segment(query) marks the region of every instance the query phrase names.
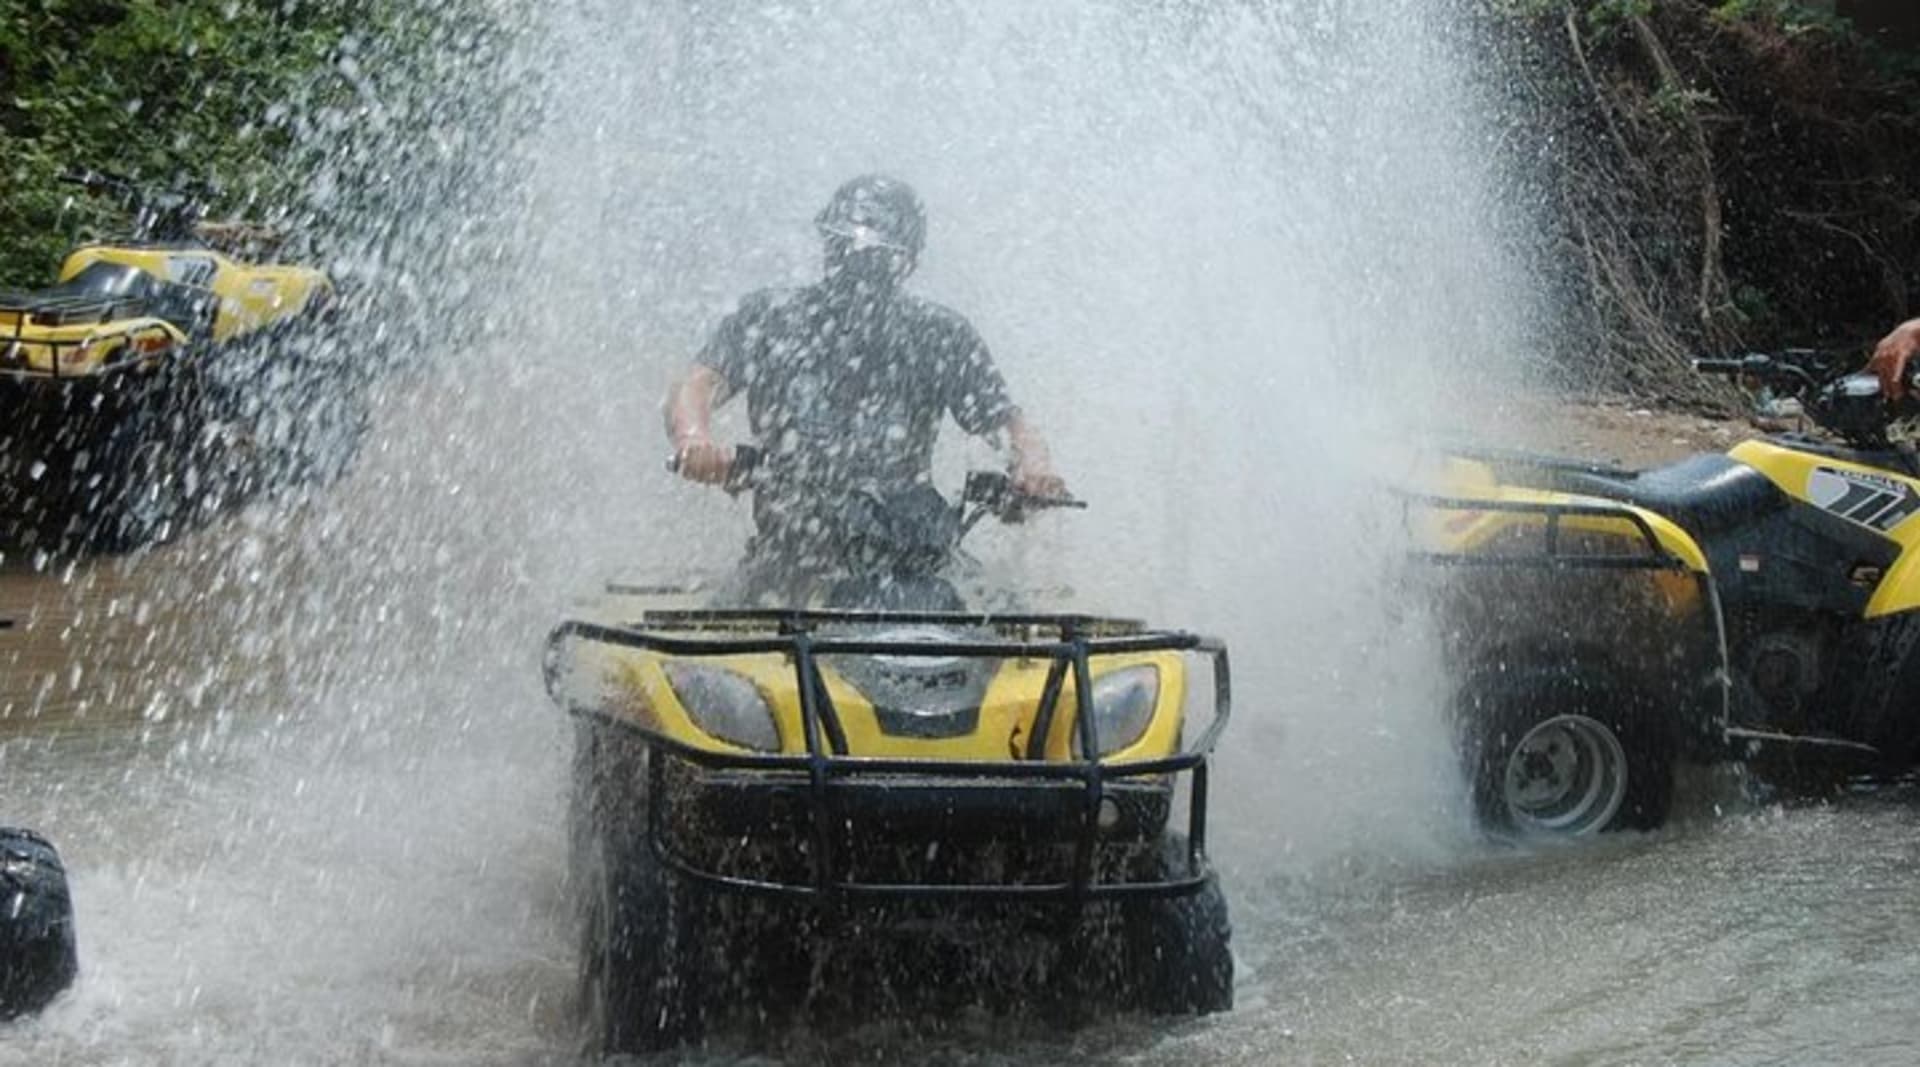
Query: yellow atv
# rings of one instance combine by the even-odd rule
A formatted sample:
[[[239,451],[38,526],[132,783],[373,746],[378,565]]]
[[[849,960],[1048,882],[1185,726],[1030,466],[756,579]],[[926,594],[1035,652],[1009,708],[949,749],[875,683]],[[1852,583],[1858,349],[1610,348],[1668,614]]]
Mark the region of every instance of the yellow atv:
[[[1116,619],[1064,614],[984,614],[963,609],[946,571],[975,520],[1071,502],[1018,497],[1001,474],[971,474],[960,504],[936,513],[919,502],[863,495],[839,535],[848,549],[839,574],[823,575],[809,607],[765,610],[703,608],[698,593],[671,585],[612,585],[602,602],[552,633],[547,658],[548,691],[576,720],[571,864],[581,920],[580,992],[595,1042],[614,1053],[674,1046],[735,1020],[866,1018],[893,1009],[1013,1008],[1030,1002],[1194,1014],[1230,1008],[1233,973],[1226,904],[1205,852],[1209,755],[1230,711],[1226,650],[1213,640]],[[1189,682],[1196,661],[1207,678]]]
[[[234,482],[320,465],[313,426],[333,427],[332,396],[316,395],[318,373],[331,359],[314,330],[330,310],[334,289],[323,272],[306,267],[251,263],[228,253],[271,254],[276,236],[259,228],[206,222],[207,207],[198,193],[151,190],[123,178],[88,172],[63,176],[92,193],[119,198],[134,219],[130,239],[78,246],[64,259],[56,285],[36,291],[0,291],[0,406],[6,414],[0,436],[0,502],[20,533],[62,541],[75,537],[120,549],[165,536],[198,504],[243,488]]]
[[[1700,370],[1744,379],[1799,407],[1821,434],[1790,433],[1743,442],[1725,454],[1699,454],[1668,467],[1636,472],[1537,457],[1485,453],[1450,458],[1434,492],[1413,495],[1421,539],[1460,685],[1455,707],[1478,811],[1488,823],[1537,833],[1579,834],[1623,826],[1656,826],[1666,816],[1674,760],[1734,758],[1792,772],[1907,772],[1920,750],[1920,462],[1911,446],[1891,443],[1889,426],[1916,406],[1889,404],[1872,376],[1847,373],[1854,361],[1806,351],[1696,362]]]

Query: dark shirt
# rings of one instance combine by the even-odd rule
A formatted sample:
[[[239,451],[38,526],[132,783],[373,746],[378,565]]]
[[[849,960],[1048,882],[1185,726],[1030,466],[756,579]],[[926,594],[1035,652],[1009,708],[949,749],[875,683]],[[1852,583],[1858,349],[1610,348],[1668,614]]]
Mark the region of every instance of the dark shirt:
[[[950,415],[968,433],[985,434],[1001,428],[1016,414],[1002,378],[975,329],[957,312],[902,292],[852,299],[821,284],[793,290],[764,290],[748,296],[719,326],[696,360],[722,377],[728,392],[746,391],[751,432],[765,454],[755,485],[755,518],[763,538],[780,538],[808,524],[815,533],[832,524],[832,509],[855,487],[894,490],[928,481],[941,416]]]

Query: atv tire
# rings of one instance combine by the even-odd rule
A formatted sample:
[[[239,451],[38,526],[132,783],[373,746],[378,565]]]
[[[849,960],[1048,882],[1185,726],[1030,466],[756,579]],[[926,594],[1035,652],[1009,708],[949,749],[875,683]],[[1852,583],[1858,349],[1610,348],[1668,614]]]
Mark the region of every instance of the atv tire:
[[[1648,830],[1664,825],[1671,805],[1677,743],[1671,723],[1603,671],[1571,665],[1542,665],[1484,675],[1468,685],[1458,704],[1463,755],[1471,786],[1475,814],[1483,827],[1495,832],[1533,838],[1571,838],[1624,829]]]
[[[39,835],[21,829],[0,829],[0,1021],[38,1011],[69,986],[78,972],[72,906],[64,868],[54,847]]]
[[[1871,745],[1881,753],[1882,770],[1895,775],[1907,773],[1920,758],[1920,687],[1920,613],[1911,612],[1871,625],[1867,631],[1869,653],[1865,666],[1858,671],[1862,688],[1852,701],[1853,711],[1842,737]]]
[[[1133,984],[1133,1007],[1150,1015],[1201,1015],[1227,1011],[1233,1004],[1234,963],[1231,951],[1231,930],[1226,901],[1215,874],[1210,871],[1200,890],[1185,896],[1130,900],[1122,906],[1121,925],[1127,974]],[[1155,878],[1177,877],[1187,870],[1187,842],[1181,835],[1168,835],[1155,865]]]
[[[93,503],[96,516],[95,540],[99,548],[115,555],[165,543],[182,533],[193,504],[188,486],[194,475],[192,457],[184,453],[180,437],[161,415],[131,418],[111,435],[104,449],[110,471]]]
[[[646,1053],[669,1049],[699,1038],[704,1025],[702,991],[688,959],[696,930],[699,893],[662,867],[647,838],[646,794],[647,748],[636,735],[615,727],[583,723],[578,727],[573,808],[573,882],[582,921],[578,988],[591,1039],[600,1052],[610,1055]]]

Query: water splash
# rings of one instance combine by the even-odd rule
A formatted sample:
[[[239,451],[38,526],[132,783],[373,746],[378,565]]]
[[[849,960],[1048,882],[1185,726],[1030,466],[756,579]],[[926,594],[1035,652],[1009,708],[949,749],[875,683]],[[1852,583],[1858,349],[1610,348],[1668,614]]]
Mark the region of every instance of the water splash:
[[[90,818],[101,793],[83,785],[38,812],[67,827],[90,971],[74,999],[26,1031],[26,1048],[194,1062],[270,1057],[473,1061],[570,1046],[571,945],[559,904],[563,722],[537,693],[537,640],[567,600],[616,570],[726,567],[747,530],[744,510],[666,475],[656,404],[663,387],[741,292],[813,278],[820,256],[808,221],[840,179],[882,169],[914,181],[931,209],[931,242],[915,288],[973,317],[1091,513],[980,539],[980,550],[1027,579],[1068,581],[1087,605],[1224,634],[1236,651],[1241,709],[1216,783],[1218,840],[1256,980],[1284,881],[1445,857],[1459,842],[1451,763],[1434,709],[1436,674],[1417,622],[1397,612],[1388,572],[1400,546],[1376,486],[1464,353],[1499,352],[1516,334],[1502,251],[1483,229],[1495,191],[1443,19],[1429,3],[884,4],[837,0],[632,6],[569,0],[479,52],[451,37],[432,79],[383,82],[367,53],[342,57],[339,94],[289,104],[284,119],[330,160],[307,210],[338,215],[340,266],[384,294],[382,342],[403,356],[381,384],[376,427],[351,478],[313,498],[260,502],[152,562],[183,609],[161,699],[213,708],[153,724],[163,745],[109,744],[98,763],[42,764],[33,781],[98,770],[127,788]],[[938,467],[944,486],[991,456],[951,435]]]
[[[1030,579],[1064,578],[1096,606],[1224,632],[1240,655],[1243,716],[1231,744],[1228,811],[1260,820],[1259,834],[1227,833],[1238,849],[1338,856],[1369,845],[1417,853],[1448,832],[1443,798],[1451,770],[1431,711],[1433,671],[1394,614],[1387,571],[1401,546],[1376,494],[1409,422],[1423,421],[1450,371],[1511,345],[1517,329],[1502,251],[1484,231],[1494,195],[1444,19],[1428,4],[933,5],[910,12],[853,3],[771,3],[746,9],[691,6],[645,19],[614,18],[592,3],[558,7],[548,23],[569,66],[539,156],[543,317],[534,326],[594,358],[593,384],[566,407],[568,424],[633,459],[575,473],[575,492],[609,504],[574,527],[582,585],[615,566],[724,567],[745,531],[743,508],[675,484],[659,468],[652,400],[741,292],[815,277],[819,253],[807,220],[844,176],[877,168],[914,181],[930,209],[929,248],[914,286],[973,317],[1091,513],[980,540]],[[980,449],[953,446],[941,470],[949,484]]]

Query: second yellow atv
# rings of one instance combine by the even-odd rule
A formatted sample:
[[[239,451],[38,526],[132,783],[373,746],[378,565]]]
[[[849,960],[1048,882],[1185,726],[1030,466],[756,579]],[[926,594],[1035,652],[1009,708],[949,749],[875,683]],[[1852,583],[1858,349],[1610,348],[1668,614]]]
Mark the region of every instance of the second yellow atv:
[[[1849,373],[1858,360],[1841,355],[1790,351],[1697,361],[1700,371],[1741,378],[1797,403],[1820,433],[1778,434],[1653,470],[1627,471],[1550,458],[1493,453],[1455,454],[1412,502],[1448,648],[1459,677],[1455,706],[1478,812],[1488,823],[1530,832],[1572,836],[1623,826],[1653,826],[1666,817],[1675,759],[1738,760],[1794,774],[1909,773],[1920,755],[1920,457],[1890,435],[1900,419],[1920,413],[1915,401],[1890,402],[1870,375]]]
[[[0,291],[0,504],[22,539],[126,548],[168,536],[200,506],[290,474],[334,473],[358,436],[361,418],[343,362],[322,332],[333,308],[334,289],[324,272],[308,267],[250,262],[239,255],[271,255],[274,235],[258,228],[208,223],[206,203],[195,193],[150,189],[124,178],[83,171],[64,176],[89,192],[119,198],[134,221],[129,239],[81,245],[64,259],[56,285],[36,291]]]
[[[892,1009],[1012,1008],[1025,1002],[1177,1013],[1220,1012],[1233,1002],[1227,906],[1206,852],[1209,755],[1230,711],[1226,650],[1213,640],[1116,619],[1065,614],[983,614],[966,609],[945,573],[961,535],[981,516],[1056,504],[1013,495],[1003,474],[975,473],[958,507],[923,529],[904,530],[892,517],[932,513],[866,497],[864,534],[846,533],[848,570],[821,584],[819,599],[792,609],[732,610],[703,607],[699,595],[672,585],[621,585],[551,636],[548,688],[577,723],[572,816],[573,875],[582,921],[580,988],[595,1042],[611,1053],[670,1047],[732,1021],[839,1018],[863,1021]]]

